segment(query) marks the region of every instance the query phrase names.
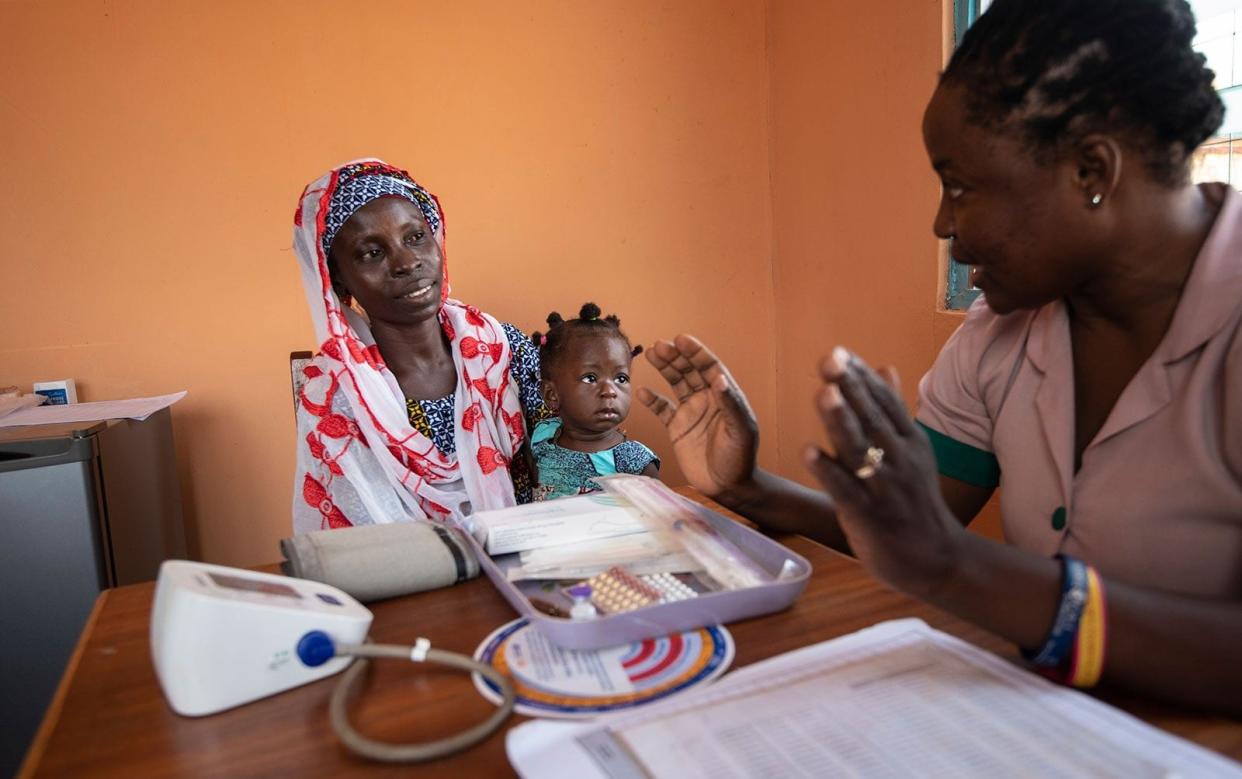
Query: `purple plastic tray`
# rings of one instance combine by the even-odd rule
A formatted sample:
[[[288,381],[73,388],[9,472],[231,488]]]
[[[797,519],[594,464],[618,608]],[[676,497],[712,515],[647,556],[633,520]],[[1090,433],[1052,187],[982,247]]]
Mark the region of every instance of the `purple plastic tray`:
[[[477,541],[466,534],[474,548],[484,571],[507,601],[551,642],[568,649],[593,649],[618,645],[709,625],[725,623],[775,612],[789,607],[804,590],[812,570],[806,559],[762,534],[692,501],[686,500],[705,520],[774,579],[762,585],[702,594],[697,598],[649,606],[623,613],[601,616],[592,620],[574,620],[547,615],[535,608],[516,583],[507,580],[505,570],[516,561],[516,555],[502,556],[499,562],[491,558]]]

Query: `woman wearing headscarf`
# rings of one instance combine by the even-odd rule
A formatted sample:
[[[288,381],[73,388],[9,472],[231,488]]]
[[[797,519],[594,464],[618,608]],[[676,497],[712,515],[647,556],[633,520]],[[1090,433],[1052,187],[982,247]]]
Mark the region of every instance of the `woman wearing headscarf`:
[[[1192,49],[1195,22],[1185,0],[996,0],[965,35],[923,114],[923,141],[943,189],[933,225],[984,292],[919,385],[919,410],[913,421],[890,384],[842,348],[819,366],[824,383],[814,400],[831,447],[807,446],[806,464],[825,489],[812,491],[755,467],[756,421],[726,369],[700,342],[684,335],[646,351],[675,392],[675,401],[641,389],[638,397],[667,424],[686,477],[700,490],[768,528],[803,533],[854,555],[879,579],[1015,642],[1038,669],[1079,687],[1105,682],[1178,703],[1242,713],[1242,322],[1242,195],[1226,185],[1189,183],[1190,154],[1221,125],[1222,107],[1203,57]],[[999,485],[1006,544],[964,531]]]
[[[314,359],[304,368],[305,380],[297,402],[298,450],[293,506],[294,532],[411,520],[444,521],[529,500],[530,482],[525,430],[542,413],[537,352],[519,330],[449,296],[443,212],[437,199],[401,170],[373,158],[335,168],[306,187],[295,215],[294,243],[319,346]]]

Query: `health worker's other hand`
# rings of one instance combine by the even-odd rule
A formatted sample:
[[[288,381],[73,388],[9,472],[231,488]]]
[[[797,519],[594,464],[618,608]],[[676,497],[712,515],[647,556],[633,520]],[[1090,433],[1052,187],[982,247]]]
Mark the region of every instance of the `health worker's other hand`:
[[[726,502],[735,501],[753,482],[758,444],[758,424],[746,398],[726,368],[712,352],[693,336],[679,335],[672,341],[659,341],[643,353],[668,383],[676,397],[676,402],[645,387],[638,390],[638,399],[658,417],[668,430],[678,462],[691,485],[706,496]]]
[[[836,503],[838,521],[853,551],[868,570],[891,585],[916,595],[930,595],[953,573],[958,541],[964,531],[943,499],[933,450],[924,432],[914,424],[893,386],[840,346],[819,366],[824,383],[817,395],[816,404],[833,456],[812,445],[806,451],[807,466]],[[890,382],[896,385],[896,373],[888,371]]]

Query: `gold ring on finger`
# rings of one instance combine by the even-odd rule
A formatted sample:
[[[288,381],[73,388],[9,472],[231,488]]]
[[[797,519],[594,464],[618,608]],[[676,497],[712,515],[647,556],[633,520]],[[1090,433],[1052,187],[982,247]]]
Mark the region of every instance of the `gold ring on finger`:
[[[882,448],[875,446],[871,446],[866,451],[863,458],[864,464],[854,471],[854,475],[861,480],[865,480],[871,478],[881,467],[885,453]]]

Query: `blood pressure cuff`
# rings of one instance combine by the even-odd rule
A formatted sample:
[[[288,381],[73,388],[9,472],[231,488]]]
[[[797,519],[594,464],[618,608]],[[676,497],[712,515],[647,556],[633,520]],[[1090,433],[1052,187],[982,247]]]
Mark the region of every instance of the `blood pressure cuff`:
[[[309,532],[281,540],[282,570],[286,575],[323,582],[339,588],[363,603],[451,585],[479,575],[479,562],[460,530],[426,522],[412,521]]]

